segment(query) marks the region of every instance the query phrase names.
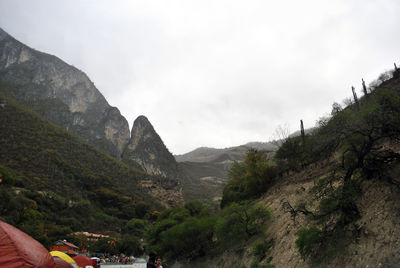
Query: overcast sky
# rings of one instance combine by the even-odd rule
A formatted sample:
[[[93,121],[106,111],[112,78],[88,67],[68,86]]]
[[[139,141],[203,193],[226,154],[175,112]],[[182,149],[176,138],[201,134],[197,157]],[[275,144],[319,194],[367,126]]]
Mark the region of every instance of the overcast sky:
[[[242,0],[180,0],[118,0],[0,0],[0,27],[22,42],[38,50],[55,55],[85,72],[112,106],[116,106],[127,119],[131,128],[135,118],[141,114],[147,117],[172,153],[181,154],[202,146],[221,148],[243,144],[252,141],[271,141],[277,126],[287,124],[292,132],[299,129],[299,120],[303,119],[306,128],[313,127],[317,119],[330,112],[332,103],[351,96],[351,85],[355,86],[360,96],[361,78],[365,79],[367,84],[392,67],[394,62],[400,63],[400,0],[394,0]]]

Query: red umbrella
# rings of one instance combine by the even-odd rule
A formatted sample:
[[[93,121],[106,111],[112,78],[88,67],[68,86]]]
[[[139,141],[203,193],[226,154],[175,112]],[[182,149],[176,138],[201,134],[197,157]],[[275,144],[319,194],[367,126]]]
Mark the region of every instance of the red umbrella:
[[[53,257],[53,259],[55,263],[57,268],[73,268],[73,266],[69,263],[58,257]]]
[[[92,267],[97,268],[97,263],[96,261],[89,258],[81,255],[78,255],[74,257],[73,258],[78,265],[80,267],[85,268],[87,266],[94,266]]]
[[[14,227],[0,220],[0,267],[15,268],[25,267],[28,268],[32,267],[37,268],[57,268],[52,257],[43,245],[25,233]]]

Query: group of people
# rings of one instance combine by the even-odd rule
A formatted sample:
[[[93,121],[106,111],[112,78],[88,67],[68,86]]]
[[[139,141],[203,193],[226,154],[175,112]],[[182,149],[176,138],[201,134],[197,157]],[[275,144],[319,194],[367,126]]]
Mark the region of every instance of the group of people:
[[[157,257],[157,254],[154,252],[150,252],[149,257],[149,259],[147,263],[147,268],[163,268],[162,263],[162,261],[160,257]]]

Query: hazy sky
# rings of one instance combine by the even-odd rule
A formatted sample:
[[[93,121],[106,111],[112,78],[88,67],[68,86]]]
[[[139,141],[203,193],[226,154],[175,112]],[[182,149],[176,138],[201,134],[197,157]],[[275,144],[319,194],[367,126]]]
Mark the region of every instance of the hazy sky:
[[[180,0],[113,0],[0,0],[0,27],[22,42],[38,50],[55,55],[85,72],[112,106],[118,107],[131,126],[137,116],[145,114],[172,153],[181,154],[202,146],[221,148],[243,144],[252,141],[271,141],[277,126],[287,124],[292,132],[299,129],[299,120],[303,119],[306,128],[314,126],[317,119],[330,112],[332,103],[351,96],[351,85],[355,86],[360,95],[361,77],[368,83],[377,78],[379,74],[393,67],[394,62],[400,63],[400,0],[394,0],[245,0]]]

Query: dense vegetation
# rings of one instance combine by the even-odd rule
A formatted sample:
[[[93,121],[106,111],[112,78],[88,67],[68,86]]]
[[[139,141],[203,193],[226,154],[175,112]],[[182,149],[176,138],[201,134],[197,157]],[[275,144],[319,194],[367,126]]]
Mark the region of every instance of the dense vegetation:
[[[354,92],[354,102],[348,102],[347,107],[343,108],[337,103],[333,104],[331,116],[323,118],[318,122],[318,126],[308,135],[287,136],[272,159],[266,153],[254,150],[249,151],[244,162],[235,162],[229,172],[229,180],[224,189],[223,193],[222,208],[238,203],[248,202],[259,197],[269,189],[272,185],[286,174],[299,171],[311,165],[319,166],[325,163],[335,163],[331,168],[331,172],[316,183],[311,192],[311,198],[296,204],[285,203],[283,209],[291,213],[294,218],[299,214],[307,216],[307,224],[298,231],[296,245],[301,255],[304,259],[310,258],[312,263],[320,264],[326,262],[346,250],[346,245],[354,240],[357,233],[352,224],[361,216],[357,204],[357,200],[362,194],[362,185],[363,181],[372,179],[386,182],[400,188],[400,181],[389,172],[399,165],[400,118],[399,69],[393,72],[381,75],[378,81],[373,82],[368,92],[364,84],[364,96],[359,100]],[[253,248],[262,261],[267,255],[268,245],[262,244]]]
[[[300,230],[296,244],[303,258],[311,257],[315,263],[323,263],[341,252],[357,233],[351,229],[351,224],[360,217],[360,212],[357,206],[357,199],[362,193],[362,185],[363,181],[372,179],[384,181],[395,186],[399,187],[400,183],[388,172],[399,164],[400,155],[397,147],[400,140],[400,96],[398,90],[392,85],[399,80],[392,80],[382,85],[380,89],[372,92],[359,101],[344,109],[334,107],[331,118],[321,120],[319,128],[311,135],[306,137],[305,142],[298,146],[305,146],[296,154],[290,156],[296,158],[301,164],[308,165],[326,158],[335,158],[337,164],[332,169],[331,173],[317,183],[313,189],[314,200],[309,202],[309,208],[316,202],[316,210],[307,210],[307,204],[301,204],[301,209],[294,208],[308,215],[309,225]]]
[[[208,206],[198,201],[191,201],[186,203],[184,207],[168,209],[162,212],[153,226],[148,230],[148,248],[155,251],[169,259],[177,259],[183,261],[190,261],[199,257],[208,256],[219,254],[224,250],[231,247],[235,243],[240,251],[244,242],[255,236],[264,237],[265,223],[271,216],[271,212],[264,207],[250,202],[232,203],[228,206],[218,213],[213,212]]]
[[[352,225],[361,215],[356,201],[362,194],[362,185],[365,180],[379,180],[400,188],[400,182],[389,172],[399,166],[400,118],[400,78],[396,71],[364,91],[364,97],[355,100],[343,108],[335,102],[330,116],[319,120],[317,128],[307,135],[286,137],[273,157],[262,151],[250,150],[243,162],[235,162],[229,170],[229,179],[223,191],[223,198],[219,210],[198,201],[191,201],[180,207],[165,210],[160,213],[153,211],[158,207],[136,188],[136,182],[144,176],[140,171],[128,167],[122,163],[98,151],[10,99],[6,108],[0,110],[0,171],[1,175],[0,198],[10,201],[0,203],[0,214],[3,219],[17,226],[44,243],[84,229],[108,231],[118,238],[115,244],[104,238],[93,245],[78,235],[68,237],[74,242],[91,250],[112,253],[122,252],[140,254],[144,249],[140,239],[146,237],[146,250],[153,250],[168,260],[190,261],[205,256],[217,256],[227,249],[243,250],[244,245],[251,245],[254,262],[251,267],[272,267],[273,258],[267,253],[272,244],[266,232],[268,218],[273,216],[267,208],[256,201],[286,174],[300,171],[306,167],[322,165],[327,162],[332,163],[331,172],[315,183],[311,193],[312,198],[297,204],[286,203],[286,208],[294,217],[299,214],[305,214],[307,221],[297,234],[296,245],[302,257],[318,264],[326,262],[345,250],[347,246],[357,235]],[[259,262],[268,263],[260,266]]]
[[[234,162],[234,163],[229,171],[229,180],[223,191],[223,198],[221,202],[221,208],[232,202],[238,202],[244,200],[253,199],[258,197],[263,193],[273,184],[278,172],[277,166],[268,158],[268,154],[264,152],[251,149],[248,153],[244,162]]]
[[[0,109],[0,171],[2,178],[0,185],[0,194],[2,202],[0,204],[0,218],[20,228],[40,241],[47,246],[53,241],[62,238],[74,231],[106,232],[118,237],[132,218],[149,218],[154,210],[160,209],[160,205],[156,204],[150,197],[138,188],[138,182],[146,176],[140,171],[129,167],[117,160],[97,150],[80,139],[70,135],[67,131],[51,123],[7,96],[1,94],[0,98],[7,100],[6,108]]]

